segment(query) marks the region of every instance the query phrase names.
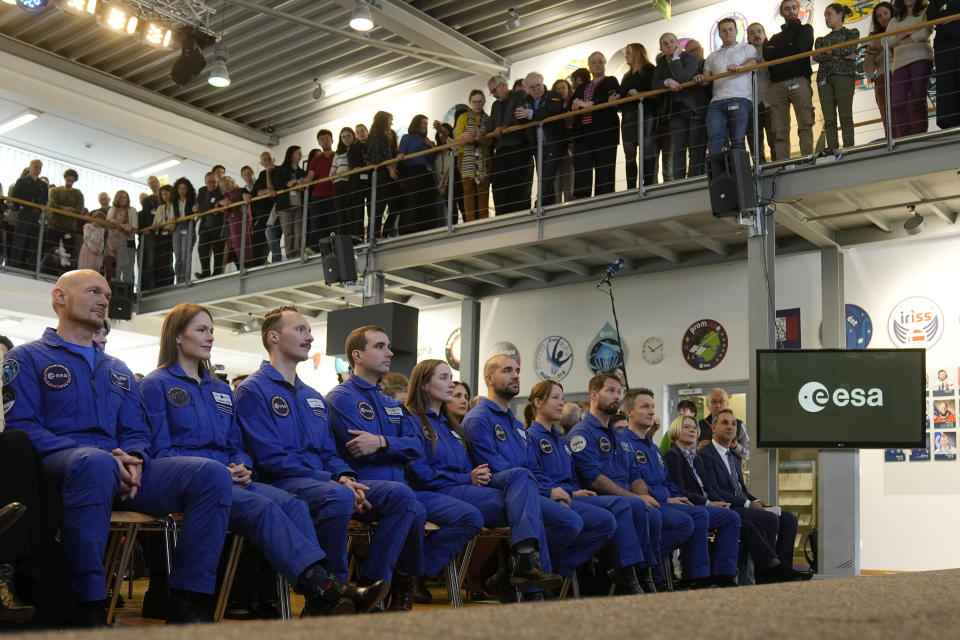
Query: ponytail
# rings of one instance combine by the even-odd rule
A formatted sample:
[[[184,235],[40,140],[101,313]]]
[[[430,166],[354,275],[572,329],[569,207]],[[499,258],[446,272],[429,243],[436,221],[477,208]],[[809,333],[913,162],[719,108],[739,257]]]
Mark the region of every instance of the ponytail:
[[[527,402],[523,409],[524,423],[525,428],[529,428],[536,416],[536,410],[532,400]]]
[[[853,11],[849,6],[842,4],[838,2],[828,4],[827,9],[829,9],[836,13],[840,14],[843,18],[845,20],[853,15]]]

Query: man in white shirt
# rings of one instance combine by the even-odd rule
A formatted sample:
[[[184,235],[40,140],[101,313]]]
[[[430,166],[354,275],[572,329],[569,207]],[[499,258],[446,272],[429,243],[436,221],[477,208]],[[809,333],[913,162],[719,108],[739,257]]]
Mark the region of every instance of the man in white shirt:
[[[713,95],[707,111],[706,122],[709,154],[721,153],[725,148],[746,150],[745,135],[752,107],[752,83],[750,74],[742,73],[712,80],[713,76],[738,71],[743,67],[756,64],[757,53],[752,44],[737,42],[737,23],[730,17],[718,21],[718,33],[723,44],[721,48],[709,55],[704,64],[704,72],[693,79],[699,84],[713,83]]]

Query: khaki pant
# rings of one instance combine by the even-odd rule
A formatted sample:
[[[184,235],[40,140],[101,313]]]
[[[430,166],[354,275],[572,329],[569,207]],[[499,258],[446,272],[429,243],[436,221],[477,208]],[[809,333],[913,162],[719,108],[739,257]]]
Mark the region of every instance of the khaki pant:
[[[489,214],[489,191],[490,183],[489,179],[479,184],[472,178],[462,178],[462,182],[464,199],[464,218],[465,222],[488,218]]]
[[[783,160],[790,158],[790,106],[792,103],[797,123],[797,130],[801,155],[808,155],[813,153],[813,140],[812,129],[814,121],[814,112],[812,102],[812,87],[809,79],[800,77],[773,83],[769,86],[765,97],[769,107],[770,126],[774,134],[772,149],[774,161]],[[796,87],[792,89],[788,87],[795,83]]]
[[[842,133],[843,147],[848,149],[854,147],[854,126],[852,106],[855,88],[855,78],[851,76],[833,74],[828,76],[822,81],[818,80],[818,89],[828,149],[836,152],[840,146],[837,130],[838,114]]]

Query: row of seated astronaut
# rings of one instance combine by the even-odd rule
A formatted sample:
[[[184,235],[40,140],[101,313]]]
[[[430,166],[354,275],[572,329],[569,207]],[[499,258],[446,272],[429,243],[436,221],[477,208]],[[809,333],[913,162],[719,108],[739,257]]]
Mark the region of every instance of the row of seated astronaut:
[[[389,610],[410,610],[415,578],[437,575],[483,527],[509,527],[510,562],[485,584],[492,590],[517,588],[535,600],[594,555],[601,560],[621,595],[654,592],[663,574],[660,558],[679,547],[684,578],[696,585],[736,586],[738,540],[743,539],[756,563],[758,582],[803,579],[791,566],[797,518],[788,512],[774,513],[746,491],[738,459],[728,448],[737,430],[732,413],[715,415],[713,444],[695,454],[695,427],[678,429],[677,446],[664,457],[649,438],[655,428],[653,392],[641,388],[627,393],[630,428],[618,433],[609,423],[621,406],[623,388],[615,375],[601,374],[590,380],[590,413],[564,438],[553,426],[564,406],[561,386],[547,381],[534,386],[526,413],[531,422],[526,428],[507,406],[519,392],[519,364],[509,356],[494,356],[482,371],[489,393],[456,426],[448,422],[441,408],[455,388],[451,368],[439,359],[420,362],[411,374],[406,406],[380,393],[378,380],[390,370],[392,352],[387,334],[375,325],[354,329],[344,345],[354,374],[324,396],[298,378],[295,366],[308,358],[313,338],[307,320],[293,307],[281,307],[265,315],[260,336],[269,358],[233,392],[209,368],[214,329],[212,317],[202,306],[181,303],[167,314],[162,329],[158,368],[137,383],[127,365],[104,352],[92,339],[107,313],[110,288],[96,271],[72,271],[60,277],[51,295],[59,326],[8,353],[3,366],[7,428],[25,431],[61,495],[60,559],[78,607],[77,625],[104,625],[105,570],[102,562],[112,508],[184,515],[165,595],[168,622],[209,621],[218,561],[227,529],[248,538],[305,599],[304,616],[367,612],[386,600]],[[346,584],[348,522],[376,522],[357,586]],[[669,476],[666,461],[678,457],[682,473]],[[439,526],[425,537],[425,521]],[[712,553],[706,536],[716,530]]]

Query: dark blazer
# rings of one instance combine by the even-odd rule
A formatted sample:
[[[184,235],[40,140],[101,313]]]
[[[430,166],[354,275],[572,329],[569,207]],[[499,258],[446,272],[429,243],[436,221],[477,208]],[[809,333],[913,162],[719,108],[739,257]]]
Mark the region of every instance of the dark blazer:
[[[696,505],[705,505],[708,500],[701,491],[700,486],[683,453],[677,446],[673,445],[665,454],[665,459],[668,469],[669,476],[683,495]],[[706,491],[706,474],[702,460],[698,456],[694,456],[694,465]]]
[[[656,66],[652,79],[652,89],[665,88],[665,79],[672,79],[682,84],[690,81],[702,71],[699,59],[694,54],[684,51],[676,61],[662,55],[657,57]],[[678,111],[684,107],[693,111],[703,117],[710,100],[709,96],[700,87],[692,86],[675,93],[671,92],[665,94],[668,112]]]
[[[515,109],[524,106],[525,99],[529,96],[522,89],[510,92],[503,101],[496,100],[491,107],[491,131],[496,128],[513,126],[522,123],[515,118]],[[503,134],[495,143],[495,149],[508,148],[513,148],[531,144],[534,135],[532,127],[522,130]]]
[[[742,507],[746,500],[752,501],[756,499],[746,488],[740,464],[736,466],[737,482],[733,482],[726,460],[722,459],[712,442],[699,450],[697,457],[702,460],[705,474],[702,479],[706,487],[710,500],[730,502],[733,507]]]
[[[534,109],[534,98],[527,95],[522,106],[533,111],[533,121],[539,121],[549,117],[561,114],[566,111],[561,97],[555,92],[547,89],[542,97],[536,109]],[[566,140],[566,126],[564,120],[556,120],[543,124],[544,139],[548,143],[557,143]]]
[[[583,115],[576,115],[574,121],[574,131],[576,136],[585,135],[593,135],[608,139],[618,140],[620,131],[619,108],[612,107],[604,109],[591,110],[592,122],[586,125],[582,123]],[[596,105],[610,101],[611,94],[619,92],[619,80],[612,76],[606,76],[596,87],[592,97],[592,102]],[[577,87],[573,95],[574,99],[583,99],[587,84],[585,83]],[[573,114],[579,114],[576,110]]]

